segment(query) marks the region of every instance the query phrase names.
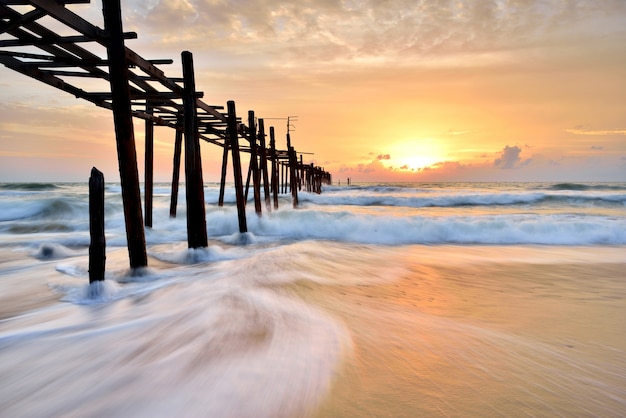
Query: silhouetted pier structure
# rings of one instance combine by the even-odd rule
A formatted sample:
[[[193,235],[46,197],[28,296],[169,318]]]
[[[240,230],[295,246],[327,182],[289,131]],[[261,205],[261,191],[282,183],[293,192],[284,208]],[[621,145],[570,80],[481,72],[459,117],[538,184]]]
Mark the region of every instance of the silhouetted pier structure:
[[[247,126],[237,115],[234,101],[228,101],[226,108],[202,102],[203,93],[196,90],[192,53],[182,52],[182,78],[167,77],[157,65],[174,63],[171,59],[146,60],[125,45],[125,40],[138,38],[135,32],[123,32],[120,0],[103,0],[104,29],[97,27],[66,8],[68,4],[89,3],[89,0],[0,0],[0,62],[8,68],[113,112],[130,266],[134,268],[147,266],[144,226],[152,227],[153,163],[154,125],[167,126],[175,130],[170,216],[176,216],[181,155],[184,144],[188,247],[192,248],[207,247],[207,234],[200,140],[222,147],[223,151],[219,205],[223,205],[229,155],[232,161],[240,233],[247,232],[246,213],[246,197],[251,178],[256,215],[261,216],[264,205],[266,211],[278,209],[278,194],[291,192],[293,206],[298,207],[298,190],[320,193],[322,184],[331,184],[331,175],[313,164],[305,164],[291,145],[287,132],[287,150],[278,150],[273,127],[269,127],[269,145],[263,118],[257,119],[253,111],[249,111]],[[145,121],[145,219],[142,209],[133,122],[133,117]],[[58,34],[37,21],[49,17],[60,23],[69,34]],[[247,187],[243,182],[240,152],[250,153]],[[106,59],[92,51],[102,49]]]

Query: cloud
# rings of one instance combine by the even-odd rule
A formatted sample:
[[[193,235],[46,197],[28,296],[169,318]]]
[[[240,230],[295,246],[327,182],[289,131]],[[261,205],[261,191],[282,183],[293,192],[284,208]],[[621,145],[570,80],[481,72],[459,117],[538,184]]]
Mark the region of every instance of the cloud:
[[[521,160],[520,155],[522,150],[520,147],[516,146],[511,147],[507,145],[502,151],[500,156],[494,160],[494,167],[504,169],[513,169]]]
[[[459,135],[463,135],[468,134],[474,132],[469,130],[461,131],[450,129],[449,129],[447,133],[449,135],[455,136]]]
[[[220,49],[245,54],[272,53],[277,65],[307,58],[322,62],[351,62],[356,63],[404,59],[409,64],[417,56],[477,53],[492,53],[546,44],[546,37],[559,36],[559,30],[574,33],[603,25],[578,24],[593,21],[602,22],[626,10],[626,1],[599,2],[592,0],[581,0],[574,2],[555,0],[528,0],[520,4],[519,0],[483,1],[464,0],[435,2],[400,0],[367,0],[357,1],[321,0],[286,0],[278,2],[271,0],[228,1],[214,0],[129,0],[126,4],[126,20],[144,36],[150,34],[171,43],[180,39],[207,50]]]
[[[390,154],[381,154],[376,157],[378,161],[379,160],[390,160]]]
[[[606,130],[590,130],[586,129],[582,126],[578,126],[571,129],[567,129],[564,131],[577,135],[601,136],[616,135],[626,135],[626,129]]]

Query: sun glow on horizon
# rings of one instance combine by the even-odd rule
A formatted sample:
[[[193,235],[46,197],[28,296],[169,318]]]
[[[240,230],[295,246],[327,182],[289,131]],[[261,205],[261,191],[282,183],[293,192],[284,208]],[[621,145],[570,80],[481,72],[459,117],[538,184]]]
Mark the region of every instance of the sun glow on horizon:
[[[390,145],[389,154],[385,154],[385,158],[381,159],[383,165],[388,167],[403,171],[417,171],[448,160],[444,144],[440,141],[432,138],[426,138],[424,139],[410,139]]]

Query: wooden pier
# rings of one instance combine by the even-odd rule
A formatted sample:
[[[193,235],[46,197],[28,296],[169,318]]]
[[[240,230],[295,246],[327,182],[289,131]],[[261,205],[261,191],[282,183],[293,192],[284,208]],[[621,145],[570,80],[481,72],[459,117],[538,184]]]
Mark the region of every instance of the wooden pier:
[[[173,64],[173,59],[146,60],[125,45],[125,40],[138,38],[136,32],[123,32],[120,0],[103,0],[104,29],[93,25],[68,9],[66,5],[90,2],[86,0],[0,0],[0,33],[6,36],[0,42],[0,62],[8,68],[113,112],[130,266],[134,268],[147,266],[147,259],[144,226],[152,227],[153,161],[153,125],[171,127],[174,131],[174,151],[170,216],[176,216],[181,156],[184,144],[188,248],[207,247],[207,231],[200,140],[223,148],[219,204],[223,206],[229,151],[231,155],[240,233],[247,232],[246,211],[246,198],[251,179],[256,215],[278,208],[278,193],[291,193],[293,207],[298,207],[298,191],[321,193],[322,184],[331,184],[331,175],[322,168],[303,163],[302,154],[298,155],[287,132],[287,149],[277,149],[274,127],[269,127],[269,145],[267,144],[264,119],[256,117],[254,111],[249,111],[247,126],[237,114],[234,101],[229,101],[226,107],[206,104],[202,99],[204,94],[196,90],[192,52],[182,51],[182,78],[167,77],[157,65]],[[133,120],[140,119],[145,122],[145,217],[142,211]],[[60,35],[37,22],[48,15],[74,35]],[[105,80],[110,87],[107,91],[91,91],[79,82],[86,79]],[[242,177],[241,152],[250,153],[249,175],[246,188]],[[86,48],[85,44],[99,46],[107,57],[101,57]]]

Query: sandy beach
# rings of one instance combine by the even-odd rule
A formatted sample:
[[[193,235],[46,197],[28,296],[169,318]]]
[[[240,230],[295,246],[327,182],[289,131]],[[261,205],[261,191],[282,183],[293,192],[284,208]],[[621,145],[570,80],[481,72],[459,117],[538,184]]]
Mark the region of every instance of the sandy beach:
[[[626,340],[625,336],[626,298],[624,248],[460,247],[412,247],[406,253],[407,275],[392,283],[350,286],[332,285],[299,285],[293,288],[303,298],[320,306],[345,321],[353,332],[355,351],[347,361],[318,417],[341,416],[552,416],[619,416],[626,411]]]

